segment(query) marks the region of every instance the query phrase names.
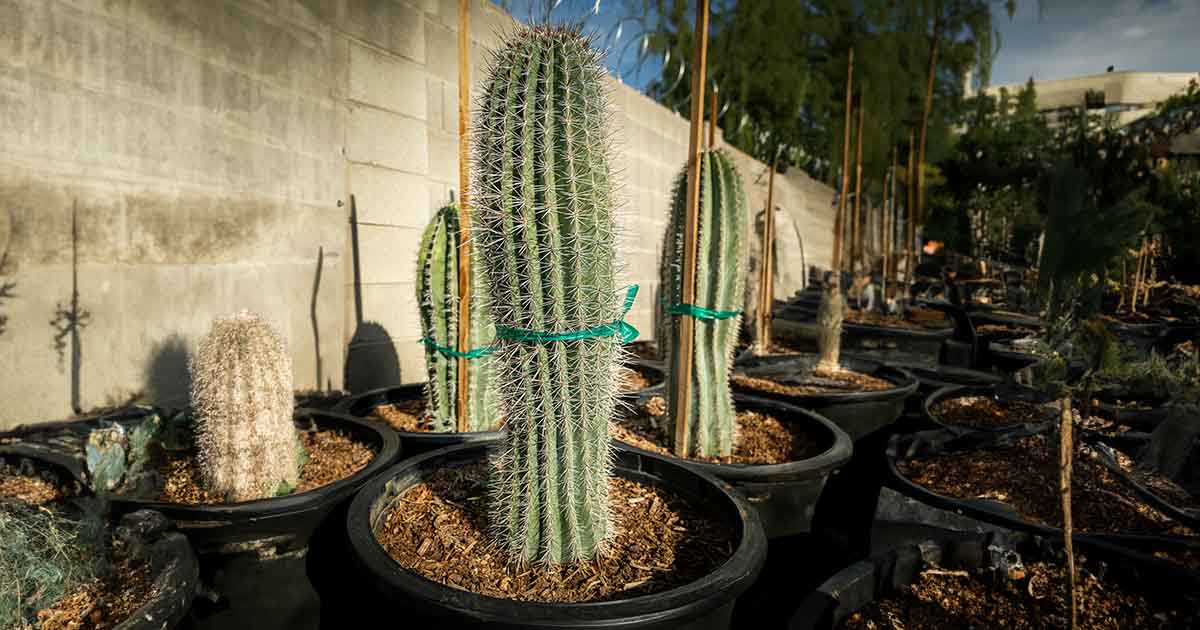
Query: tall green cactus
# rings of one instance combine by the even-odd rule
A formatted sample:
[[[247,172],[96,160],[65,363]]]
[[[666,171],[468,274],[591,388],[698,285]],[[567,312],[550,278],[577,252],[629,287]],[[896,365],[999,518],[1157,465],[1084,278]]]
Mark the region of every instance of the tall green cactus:
[[[460,240],[460,224],[457,206],[451,204],[439,210],[425,229],[418,252],[416,290],[423,336],[446,349],[457,347],[459,299],[457,275]],[[428,411],[437,432],[455,431],[457,426],[456,402],[458,379],[457,359],[444,353],[427,343],[425,349],[427,376],[426,394]],[[473,431],[491,430],[499,419],[498,400],[489,375],[487,355],[469,359],[468,428]],[[472,299],[469,345],[471,349],[483,348],[491,344],[495,332],[491,319],[481,300]],[[477,298],[481,292],[479,265],[474,263],[471,267],[472,297]]]
[[[274,496],[282,489],[296,487],[299,477],[299,439],[293,424],[293,379],[291,359],[280,336],[256,314],[243,310],[231,316],[216,319],[209,334],[202,340],[189,366],[192,380],[191,399],[196,425],[197,461],[201,484],[209,491],[233,501],[244,501]]]
[[[608,512],[610,468],[609,426],[617,397],[619,338],[587,336],[571,340],[535,342],[508,338],[508,328],[557,333],[584,331],[620,318],[614,287],[615,266],[611,153],[605,123],[607,96],[598,55],[577,29],[537,26],[512,33],[492,57],[475,123],[476,241],[489,286],[490,309],[498,331],[492,366],[506,414],[507,431],[491,477],[492,522],[498,542],[517,560],[566,564],[592,558],[612,530]]]
[[[741,311],[744,299],[746,270],[745,234],[747,219],[747,207],[742,180],[725,151],[703,152],[700,167],[700,197],[695,306],[715,311]],[[741,319],[740,314],[734,317],[697,321],[694,335],[694,353],[688,410],[689,456],[698,455],[707,457],[728,456],[732,453],[736,417],[729,380]],[[665,345],[666,364],[670,366],[680,340],[679,318],[668,310],[683,303],[682,267],[687,186],[686,166],[677,178],[660,264],[660,345]],[[669,370],[667,388],[671,394],[670,407],[675,408],[675,380],[679,375]]]

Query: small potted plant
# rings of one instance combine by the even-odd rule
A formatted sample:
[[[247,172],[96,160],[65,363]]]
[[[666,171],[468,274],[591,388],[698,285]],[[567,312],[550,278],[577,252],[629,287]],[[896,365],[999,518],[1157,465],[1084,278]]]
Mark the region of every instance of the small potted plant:
[[[407,620],[464,627],[727,628],[734,598],[755,578],[766,553],[761,525],[747,505],[712,479],[660,457],[610,448],[609,427],[616,413],[623,323],[614,284],[613,181],[605,131],[606,93],[597,54],[577,29],[537,25],[508,34],[490,63],[474,131],[476,191],[475,242],[484,271],[497,336],[491,362],[506,418],[501,441],[448,447],[404,461],[365,487],[351,505],[346,522],[365,594],[346,610],[348,615],[403,610]]]

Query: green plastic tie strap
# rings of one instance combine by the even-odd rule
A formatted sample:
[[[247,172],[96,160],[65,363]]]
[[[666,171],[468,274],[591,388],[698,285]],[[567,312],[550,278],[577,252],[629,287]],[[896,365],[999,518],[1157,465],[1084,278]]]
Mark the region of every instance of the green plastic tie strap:
[[[689,304],[676,304],[671,307],[670,313],[674,315],[687,315],[699,320],[721,320],[733,318],[741,314],[742,310],[731,310],[725,311],[713,310]]]
[[[464,358],[470,360],[490,355],[494,352],[494,348],[490,347],[475,348],[465,352],[460,352],[453,348],[447,346],[439,345],[435,340],[428,336],[421,338],[420,342],[430,347],[445,356],[455,358]]]
[[[508,340],[543,344],[547,343],[619,336],[623,343],[628,343],[637,338],[639,334],[636,328],[624,321],[624,317],[632,307],[638,291],[638,285],[634,284],[627,288],[620,318],[615,321],[591,327],[585,330],[561,332],[551,332],[537,331],[496,325],[496,337]]]

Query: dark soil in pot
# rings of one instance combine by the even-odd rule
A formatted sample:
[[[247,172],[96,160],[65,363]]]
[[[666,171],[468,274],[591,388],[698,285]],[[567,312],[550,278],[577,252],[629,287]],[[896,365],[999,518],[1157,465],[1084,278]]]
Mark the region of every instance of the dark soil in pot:
[[[404,608],[406,620],[415,623],[450,623],[452,627],[635,628],[727,628],[733,601],[759,571],[766,552],[760,524],[745,504],[711,479],[656,456],[617,449],[610,501],[619,532],[606,552],[589,562],[563,569],[537,565],[515,565],[498,553],[486,534],[486,460],[488,444],[452,446],[405,461],[366,487],[349,509],[348,524],[354,551],[363,572],[363,586],[372,590],[349,603],[360,615]]]
[[[1069,626],[1070,594],[1065,586],[1069,581],[1066,563],[1058,559],[1040,559],[1007,569],[987,567],[963,568],[945,568],[935,565],[926,566],[911,583],[901,585],[890,594],[853,613],[836,627],[847,630],[940,630],[946,628],[1012,628],[1016,630]],[[1176,628],[1189,626],[1200,620],[1184,601],[1164,605],[1161,596],[1153,603],[1144,585],[1140,588],[1131,580],[1121,581],[1107,578],[1107,566],[1084,562],[1077,579],[1078,621],[1080,628]]]
[[[974,506],[975,516],[1006,526],[1046,532],[1062,528],[1061,501],[1058,491],[1058,443],[1055,434],[1044,431],[998,438],[987,447],[957,449],[950,448],[940,453],[896,460],[895,469],[905,480],[936,496],[951,498],[951,502],[937,501],[952,509]],[[1073,521],[1076,533],[1122,543],[1152,544],[1155,540],[1170,543],[1155,551],[1155,555],[1193,571],[1200,570],[1200,541],[1193,530],[1146,502],[1133,485],[1126,482],[1103,464],[1094,446],[1077,439],[1074,461],[1072,499]],[[1179,507],[1194,508],[1198,504],[1194,501]]]
[[[849,437],[831,422],[817,414],[777,401],[735,394],[735,405],[738,410],[738,423],[733,456],[726,458],[700,459],[675,459],[673,453],[673,434],[665,397],[653,396],[640,401],[614,423],[612,436],[639,451],[664,456],[712,475],[728,483],[748,498],[761,517],[768,537],[775,538],[809,531],[817,502],[822,493],[829,474],[844,464],[850,457],[852,450]]]
[[[1025,425],[1042,425],[1057,420],[1060,410],[1049,397],[1024,387],[1008,384],[985,387],[958,387],[939,390],[926,399],[922,408],[929,422],[952,430],[967,431],[1002,431]]]

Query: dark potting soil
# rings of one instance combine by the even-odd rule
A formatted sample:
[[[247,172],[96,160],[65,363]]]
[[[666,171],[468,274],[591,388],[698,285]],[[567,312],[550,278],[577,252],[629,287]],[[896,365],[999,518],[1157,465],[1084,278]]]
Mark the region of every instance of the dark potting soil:
[[[1069,627],[1070,597],[1067,568],[1039,561],[1007,574],[991,571],[925,570],[915,584],[900,587],[897,591],[851,615],[839,626],[846,630],[926,630],[1008,628],[1019,630]],[[1170,628],[1194,627],[1199,620],[1194,611],[1165,609],[1111,581],[1102,580],[1086,570],[1080,570],[1077,579],[1078,627],[1091,629]]]
[[[948,425],[987,429],[1007,427],[1028,423],[1037,424],[1053,420],[1060,413],[1055,405],[1042,405],[1021,401],[1000,401],[988,396],[971,395],[942,399],[929,410],[941,422]]]
[[[736,419],[733,453],[730,457],[694,457],[689,459],[703,462],[733,464],[777,464],[798,461],[820,454],[822,450],[818,437],[809,432],[804,423],[784,423],[769,415],[751,411],[738,411]],[[656,395],[617,419],[610,427],[610,434],[613,438],[654,453],[672,456],[674,437],[665,399]]]
[[[1200,500],[1169,478],[1151,469],[1139,465],[1124,453],[1117,449],[1113,449],[1114,458],[1119,467],[1131,478],[1157,496],[1173,506],[1187,510],[1200,511]]]
[[[756,391],[786,396],[803,396],[888,390],[897,387],[892,382],[866,374],[847,369],[842,369],[836,372],[823,373],[820,375],[810,374],[802,379],[790,376],[786,383],[769,378],[740,375],[732,377],[733,383],[740,387]]]
[[[1039,333],[1036,329],[1019,326],[1013,326],[1002,324],[984,324],[975,326],[975,330],[977,334],[1001,333],[1006,333],[1023,337],[1033,336]]]
[[[125,621],[156,594],[151,581],[148,566],[136,564],[127,559],[118,559],[111,574],[103,578],[94,580],[75,592],[65,597],[51,607],[38,611],[39,629],[44,630],[104,630],[115,627]]]
[[[1059,494],[1058,439],[1041,433],[1019,439],[1007,448],[947,454],[898,462],[899,471],[912,481],[937,493],[962,499],[990,499],[1012,505],[1022,519],[1053,527],[1062,527],[1061,499]],[[1143,502],[1131,489],[1097,460],[1094,451],[1087,444],[1076,442],[1072,475],[1072,500],[1073,524],[1076,531],[1091,533],[1125,533],[1195,535],[1190,529],[1177,523]]]
[[[731,556],[737,543],[734,531],[665,490],[614,477],[610,486],[610,515],[616,530],[604,551],[590,561],[560,568],[549,565],[513,563],[489,535],[487,481],[488,467],[483,463],[437,470],[425,481],[408,489],[387,511],[375,535],[388,554],[402,566],[440,584],[483,595],[519,601],[556,602],[589,602],[621,599],[664,591],[699,579],[713,571]]]
[[[852,323],[889,328],[897,328],[915,330],[935,330],[953,327],[953,322],[940,311],[922,308],[911,308],[906,311],[903,318],[892,315],[884,315],[868,311],[850,310],[846,313],[844,321]]]
[[[335,430],[301,431],[301,437],[309,459],[302,469],[299,483],[294,492],[301,493],[316,489],[352,475],[364,468],[373,460],[376,454],[372,447]],[[163,481],[160,499],[172,503],[192,505],[225,503],[223,499],[207,491],[200,485],[199,472],[195,465],[193,450],[182,453],[167,453],[159,466],[160,477]]]
[[[22,475],[0,477],[0,500],[7,499],[13,499],[36,505],[41,505],[62,498],[64,494],[58,484],[38,477]]]

